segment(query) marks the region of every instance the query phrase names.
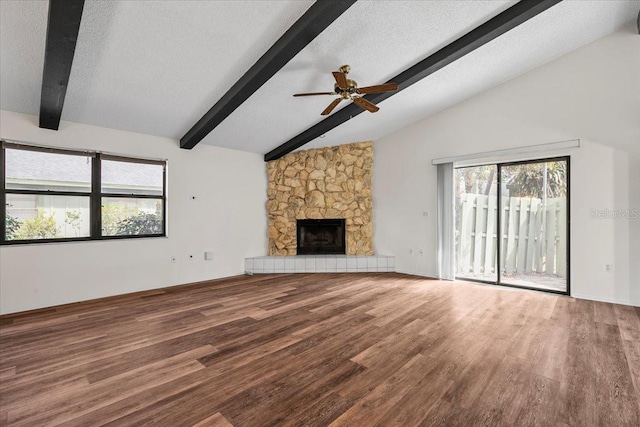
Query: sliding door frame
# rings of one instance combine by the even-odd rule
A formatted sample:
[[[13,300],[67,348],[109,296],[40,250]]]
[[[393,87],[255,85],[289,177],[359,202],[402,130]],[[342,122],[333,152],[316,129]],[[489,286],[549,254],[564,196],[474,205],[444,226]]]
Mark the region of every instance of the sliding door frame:
[[[571,242],[570,238],[571,234],[571,173],[570,156],[558,156],[560,157],[541,158],[519,161],[488,163],[491,165],[495,165],[497,169],[497,195],[496,236],[496,281],[469,278],[456,276],[456,280],[460,280],[531,290],[571,296]],[[566,272],[566,290],[562,291],[505,283],[501,282],[502,270],[501,258],[503,229],[502,224],[502,185],[502,167],[507,166],[515,166],[528,164],[554,162],[562,161],[566,162],[566,178],[567,182],[566,195],[566,209],[567,213],[566,224]],[[462,168],[474,166],[463,166]]]

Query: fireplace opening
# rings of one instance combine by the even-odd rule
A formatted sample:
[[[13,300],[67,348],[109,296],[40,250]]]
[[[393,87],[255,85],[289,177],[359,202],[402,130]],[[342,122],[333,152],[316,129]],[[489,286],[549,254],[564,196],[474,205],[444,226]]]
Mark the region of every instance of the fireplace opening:
[[[314,254],[346,254],[345,219],[306,219],[304,220],[297,220],[297,255]]]

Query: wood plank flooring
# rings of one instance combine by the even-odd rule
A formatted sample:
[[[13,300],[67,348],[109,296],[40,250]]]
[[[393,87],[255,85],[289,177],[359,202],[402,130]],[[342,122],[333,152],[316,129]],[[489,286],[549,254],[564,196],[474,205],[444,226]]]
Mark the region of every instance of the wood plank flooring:
[[[0,318],[0,425],[5,426],[307,426],[447,426],[500,425],[640,426],[640,308],[460,282],[445,282],[392,273],[362,274],[308,274],[245,276],[77,304]]]

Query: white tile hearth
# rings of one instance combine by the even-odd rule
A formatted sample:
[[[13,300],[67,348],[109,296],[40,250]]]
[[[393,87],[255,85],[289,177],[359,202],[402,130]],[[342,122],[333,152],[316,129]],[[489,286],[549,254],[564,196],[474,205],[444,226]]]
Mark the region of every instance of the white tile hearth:
[[[249,274],[278,273],[313,273],[336,272],[395,272],[395,257],[378,255],[369,256],[359,255],[299,255],[297,256],[268,256],[245,258],[245,272]]]

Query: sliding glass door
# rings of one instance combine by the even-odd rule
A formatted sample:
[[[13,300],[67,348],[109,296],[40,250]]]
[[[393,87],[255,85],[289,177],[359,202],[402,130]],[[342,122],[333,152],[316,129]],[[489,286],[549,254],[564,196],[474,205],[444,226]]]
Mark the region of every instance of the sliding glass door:
[[[455,174],[456,216],[455,220],[456,243],[455,247],[456,277],[504,285],[551,291],[568,294],[569,212],[569,158],[552,159],[457,168]]]
[[[460,168],[455,169],[455,245],[456,277],[493,282],[497,282],[497,231],[498,173],[497,164]]]
[[[500,180],[503,184],[501,194],[502,207],[500,211],[502,231],[500,283],[519,286],[563,292],[567,292],[568,251],[568,159],[556,159],[549,161],[537,161],[499,165]]]

